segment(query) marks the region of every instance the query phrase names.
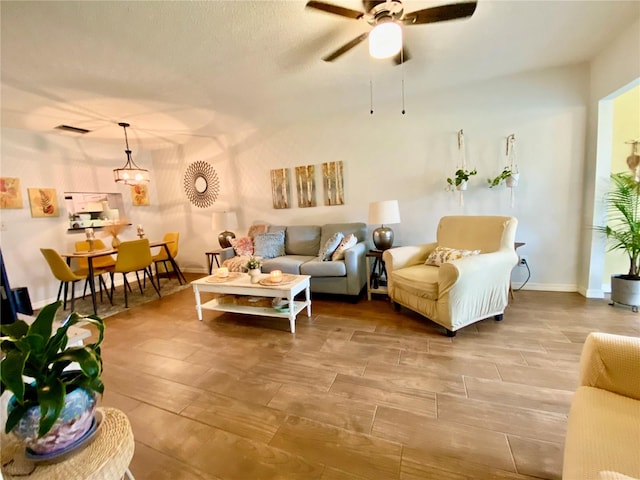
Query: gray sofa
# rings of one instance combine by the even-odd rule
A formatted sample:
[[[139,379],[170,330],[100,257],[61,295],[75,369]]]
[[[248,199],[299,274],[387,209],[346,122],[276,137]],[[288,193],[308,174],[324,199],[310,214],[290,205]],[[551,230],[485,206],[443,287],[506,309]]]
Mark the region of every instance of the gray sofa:
[[[365,241],[367,227],[366,223],[338,223],[322,225],[269,226],[268,233],[285,230],[285,255],[263,260],[262,272],[267,273],[277,269],[285,273],[311,275],[310,286],[312,292],[357,296],[361,293],[366,283],[366,277],[365,256],[367,249]],[[354,234],[358,240],[357,244],[345,251],[345,260],[331,261],[321,261],[318,255],[321,247],[335,232],[341,232],[345,235]],[[230,247],[222,250],[221,255],[222,262],[235,256],[234,248]]]

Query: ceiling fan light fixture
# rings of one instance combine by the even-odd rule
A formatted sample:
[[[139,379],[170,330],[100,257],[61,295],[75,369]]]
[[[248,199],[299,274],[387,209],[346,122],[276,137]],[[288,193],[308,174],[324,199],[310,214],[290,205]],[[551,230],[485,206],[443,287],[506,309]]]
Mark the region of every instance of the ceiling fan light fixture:
[[[127,161],[123,167],[113,170],[115,183],[122,183],[128,185],[136,185],[150,182],[150,178],[148,170],[138,167],[133,160],[131,155],[131,151],[128,144],[128,139],[126,129],[130,124],[122,122],[118,124],[118,125],[124,128],[125,137]]]
[[[369,34],[369,52],[372,57],[380,59],[392,57],[398,54],[402,48],[402,29],[400,25],[393,21],[389,21],[377,24]]]

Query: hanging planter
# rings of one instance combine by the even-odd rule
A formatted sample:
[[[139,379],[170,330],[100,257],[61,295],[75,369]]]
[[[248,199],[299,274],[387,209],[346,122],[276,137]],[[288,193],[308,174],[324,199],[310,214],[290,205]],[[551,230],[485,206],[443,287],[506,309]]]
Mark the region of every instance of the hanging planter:
[[[520,174],[518,173],[511,173],[505,180],[505,185],[509,188],[513,188],[517,187],[519,179]]]
[[[492,179],[492,178],[487,179],[488,184],[490,189],[498,186],[504,182],[507,187],[512,188],[517,186],[519,180],[520,174],[516,171],[512,171],[510,167],[504,167],[503,171],[499,175]]]
[[[507,137],[506,144],[506,156],[507,164],[499,175],[494,178],[487,179],[490,188],[498,186],[504,182],[508,189],[510,187],[510,201],[512,209],[515,203],[515,197],[514,188],[518,186],[520,176],[517,165],[515,161],[515,135],[512,134]]]
[[[446,189],[449,191],[455,191],[453,190],[463,191],[467,190],[468,181],[470,177],[476,175],[477,171],[476,169],[470,170],[462,169],[458,169],[455,173],[455,177],[446,179],[447,185]]]

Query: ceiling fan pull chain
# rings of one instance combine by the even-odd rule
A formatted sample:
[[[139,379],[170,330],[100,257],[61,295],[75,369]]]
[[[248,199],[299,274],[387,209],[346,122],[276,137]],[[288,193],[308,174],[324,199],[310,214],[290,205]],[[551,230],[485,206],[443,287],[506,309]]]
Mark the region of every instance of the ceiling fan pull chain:
[[[370,113],[371,115],[374,113],[373,108],[373,93],[372,80],[370,80]]]
[[[402,112],[401,112],[404,116],[405,112],[405,100],[404,79],[404,50],[405,49],[401,48],[400,53],[401,62],[402,76],[402,93]]]

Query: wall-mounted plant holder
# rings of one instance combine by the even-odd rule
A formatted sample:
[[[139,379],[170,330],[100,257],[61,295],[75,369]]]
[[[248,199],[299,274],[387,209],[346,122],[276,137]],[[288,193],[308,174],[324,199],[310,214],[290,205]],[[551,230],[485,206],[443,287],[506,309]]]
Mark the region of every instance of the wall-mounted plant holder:
[[[515,160],[515,134],[512,134],[507,137],[506,144],[506,165],[501,173],[496,177],[487,179],[490,188],[498,186],[504,182],[506,187],[510,189],[510,201],[512,209],[515,203],[515,196],[514,189],[518,186],[520,175],[517,164]]]
[[[463,192],[467,190],[469,177],[476,175],[477,169],[469,170],[466,167],[466,159],[463,130],[461,129],[458,133],[457,146],[458,144],[458,164],[454,176],[446,179],[447,184],[446,189],[448,191],[459,191],[459,200],[460,206],[464,206],[464,201]]]

